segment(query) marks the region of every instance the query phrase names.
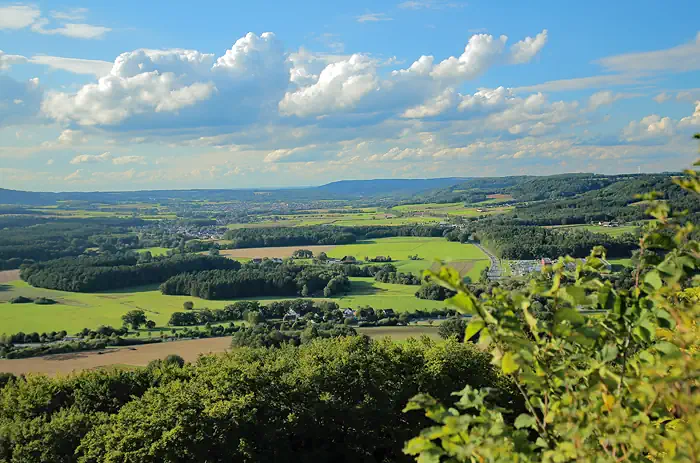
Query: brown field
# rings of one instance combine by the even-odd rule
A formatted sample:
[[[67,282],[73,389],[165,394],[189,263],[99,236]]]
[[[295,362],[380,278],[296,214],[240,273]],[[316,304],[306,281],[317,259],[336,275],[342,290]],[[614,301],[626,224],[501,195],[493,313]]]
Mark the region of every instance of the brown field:
[[[466,276],[469,271],[473,268],[475,261],[473,260],[459,260],[455,261],[450,261],[448,265],[458,271],[461,276]],[[440,270],[441,264],[436,262],[431,265],[431,270],[436,272]]]
[[[152,360],[161,359],[170,354],[175,354],[179,355],[189,362],[195,361],[200,354],[225,352],[230,346],[231,337],[221,337],[193,340],[168,342],[128,347],[52,355],[24,359],[0,360],[0,372],[7,372],[15,374],[41,373],[50,375],[67,374],[76,371],[105,367],[113,365],[126,366],[145,366]]]
[[[4,271],[0,271],[0,283],[4,283],[12,281],[19,280],[20,278],[19,273],[21,272],[18,270],[8,270]]]
[[[301,249],[307,249],[312,251],[315,256],[322,252],[328,252],[336,247],[331,245],[329,246],[313,245],[311,246],[296,246],[276,247],[254,248],[250,248],[227,250],[220,251],[221,255],[232,258],[274,258],[272,257],[282,258],[291,257],[294,251]]]
[[[514,198],[510,195],[504,194],[491,194],[486,196],[489,199],[510,200]]]

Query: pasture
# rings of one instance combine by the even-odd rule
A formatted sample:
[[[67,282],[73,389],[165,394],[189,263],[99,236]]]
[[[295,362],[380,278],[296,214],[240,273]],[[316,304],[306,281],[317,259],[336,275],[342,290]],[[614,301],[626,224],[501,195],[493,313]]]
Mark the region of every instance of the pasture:
[[[327,253],[335,248],[335,246],[323,246],[319,245],[305,246],[301,245],[299,246],[269,247],[257,248],[245,248],[225,250],[220,250],[220,255],[235,259],[270,258],[286,258],[291,257],[296,250],[303,249],[311,250],[314,254],[316,256],[323,252]]]
[[[151,248],[146,248],[138,249],[134,250],[138,253],[141,253],[150,252],[152,256],[156,256],[167,255],[168,251],[170,251],[170,249],[162,247],[149,247]]]

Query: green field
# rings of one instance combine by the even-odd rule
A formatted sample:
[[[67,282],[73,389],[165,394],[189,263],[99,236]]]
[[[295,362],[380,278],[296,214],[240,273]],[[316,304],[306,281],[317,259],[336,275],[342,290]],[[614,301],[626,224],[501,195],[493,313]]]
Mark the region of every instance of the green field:
[[[395,237],[368,241],[336,247],[327,253],[329,257],[341,258],[345,256],[352,256],[361,261],[366,257],[391,256],[393,263],[401,272],[419,274],[424,270],[431,267],[437,258],[447,262],[463,263],[468,261],[473,267],[463,274],[477,280],[482,269],[488,265],[488,258],[476,246],[447,241],[443,238],[403,237]],[[408,256],[417,254],[422,260],[410,260]]]
[[[156,256],[167,255],[167,254],[170,249],[162,247],[151,247],[149,248],[137,249],[136,252],[139,253],[151,252],[152,256]]]
[[[161,294],[156,285],[119,291],[99,293],[76,293],[35,288],[22,281],[15,281],[0,286],[0,333],[59,331],[63,329],[72,334],[86,327],[95,328],[100,325],[121,326],[121,316],[129,310],[141,309],[160,326],[165,326],[173,312],[182,311],[183,302],[190,300],[195,301],[195,308],[221,309],[232,301],[209,301],[186,296],[166,296]],[[336,247],[328,253],[330,257],[341,257],[351,255],[362,261],[364,257],[391,256],[400,271],[419,274],[425,269],[435,265],[435,257],[451,263],[464,274],[476,280],[481,270],[487,266],[489,261],[479,249],[472,245],[449,242],[442,238],[397,237],[381,239]],[[443,302],[418,299],[414,295],[419,286],[379,283],[371,278],[351,278],[352,290],[349,294],[332,298],[342,306],[352,308],[369,305],[378,309],[392,308],[397,311],[440,308],[445,306]],[[42,296],[56,300],[58,305],[10,304],[8,300],[19,295],[36,298]],[[408,255],[418,254],[423,260],[409,260]],[[261,301],[280,300],[275,298],[255,298]]]

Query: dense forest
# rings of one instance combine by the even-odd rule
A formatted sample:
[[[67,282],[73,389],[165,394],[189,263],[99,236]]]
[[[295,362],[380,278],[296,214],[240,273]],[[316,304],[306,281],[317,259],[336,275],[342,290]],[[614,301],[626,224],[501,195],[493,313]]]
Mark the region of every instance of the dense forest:
[[[274,349],[241,347],[225,355],[202,357],[196,364],[179,366],[178,362],[154,362],[151,367],[132,370],[101,370],[54,378],[32,376],[24,378],[4,378],[0,384],[0,461],[70,462],[75,461],[136,461],[140,462],[187,461],[229,462],[234,461],[325,461],[406,462],[413,460],[402,452],[404,443],[429,423],[421,413],[403,413],[407,401],[419,391],[430,391],[436,399],[450,401],[451,393],[467,384],[477,388],[491,388],[489,403],[518,410],[521,406],[509,383],[490,363],[490,355],[468,344],[451,341],[438,344],[427,340],[402,343],[374,342],[364,337],[345,337]]]
[[[47,221],[42,219],[37,221],[32,218],[20,218],[0,216],[0,270],[15,269],[24,264],[83,254],[89,248],[129,249],[138,245],[138,236],[128,234],[130,227],[139,225],[143,221],[136,219],[68,219]],[[16,229],[21,227],[21,233]]]
[[[235,270],[241,267],[239,262],[224,257],[187,254],[156,258],[143,263],[135,253],[119,253],[90,257],[85,256],[64,258],[42,263],[37,263],[22,268],[20,275],[23,280],[36,287],[77,292],[92,292],[110,290],[156,283],[160,283],[175,275],[185,272],[193,272],[207,270]]]
[[[260,264],[249,263],[237,270],[209,270],[190,273],[184,273],[171,277],[161,284],[160,289],[164,295],[188,295],[205,299],[229,299],[245,297],[272,296],[301,296],[322,295],[326,297],[349,291],[350,283],[342,268],[335,266],[298,265],[289,263],[277,264],[271,261],[267,261]]]
[[[588,255],[593,247],[600,245],[605,247],[609,257],[629,257],[631,253],[638,245],[638,241],[631,233],[616,237],[604,234],[598,234],[583,230],[561,230],[532,226],[524,226],[503,220],[497,221],[474,223],[469,227],[449,233],[447,239],[464,242],[475,240],[479,241],[500,257],[506,259],[538,259],[544,257],[556,258],[560,256],[569,255],[576,257],[584,257]]]

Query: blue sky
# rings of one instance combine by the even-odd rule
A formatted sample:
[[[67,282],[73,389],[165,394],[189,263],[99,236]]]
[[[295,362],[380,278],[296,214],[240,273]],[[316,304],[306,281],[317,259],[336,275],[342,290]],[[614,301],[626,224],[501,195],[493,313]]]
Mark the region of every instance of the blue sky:
[[[317,185],[340,179],[408,178],[585,172],[605,173],[676,170],[689,166],[698,153],[691,136],[700,130],[700,5],[697,1],[508,2],[432,0],[336,2],[70,2],[0,3],[0,187],[31,190],[121,190],[171,188],[231,188]]]

